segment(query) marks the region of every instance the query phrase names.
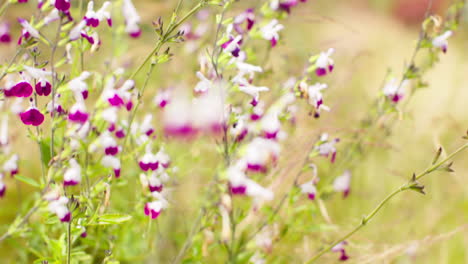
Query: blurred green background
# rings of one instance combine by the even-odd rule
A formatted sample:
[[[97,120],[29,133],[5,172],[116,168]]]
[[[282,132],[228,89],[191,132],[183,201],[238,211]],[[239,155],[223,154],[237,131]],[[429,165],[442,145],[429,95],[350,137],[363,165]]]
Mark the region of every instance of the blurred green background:
[[[292,15],[284,21],[286,28],[282,33],[280,46],[272,53],[266,67],[282,73],[284,82],[290,75],[299,76],[309,55],[331,47],[336,48],[334,73],[323,81],[330,84],[325,96],[326,102],[333,109],[318,121],[307,115],[307,111],[301,111],[297,129],[288,138],[279,167],[274,176],[291,181],[297,171],[308,147],[322,131],[343,138],[343,143],[338,146],[338,161],[348,138],[359,126],[359,121],[365,117],[373,99],[377,97],[382,82],[388,70],[399,76],[412,53],[418,36],[419,26],[426,8],[428,0],[360,0],[346,1],[310,0],[305,5],[293,10]],[[325,202],[331,221],[327,222],[320,213],[311,213],[310,224],[324,223],[325,228],[311,229],[304,227],[299,236],[289,237],[274,247],[275,255],[295,255],[298,261],[308,260],[326,239],[331,240],[347,232],[388,193],[408,179],[412,173],[422,171],[431,160],[436,149],[441,145],[448,152],[463,143],[461,137],[468,128],[468,53],[468,26],[466,20],[449,42],[449,51],[425,78],[430,86],[418,92],[408,104],[407,115],[396,123],[389,138],[377,142],[371,134],[362,160],[353,169],[351,196],[347,199],[335,196]],[[427,194],[424,196],[411,192],[401,194],[382,210],[364,229],[349,240],[350,263],[468,263],[468,161],[468,154],[464,153],[455,160],[454,173],[436,173],[424,179]],[[161,220],[162,238],[173,232],[186,233],[197,210],[191,202],[201,196],[194,187],[206,181],[218,168],[214,141],[203,140],[192,144],[187,152],[185,144],[175,143],[170,145],[170,152],[176,165],[180,167],[180,188],[175,193],[177,207],[171,208]],[[180,83],[192,88],[196,81],[194,73],[197,69],[196,56],[176,47],[174,60],[155,71],[150,88],[157,89]],[[7,179],[8,193],[0,202],[0,223],[5,227],[12,221],[28,195],[28,186],[21,186],[21,193],[17,192],[13,180]],[[20,152],[22,173],[31,177],[40,177],[40,169],[34,159],[37,154],[26,137],[22,127],[12,127],[10,132],[18,138],[13,145]],[[119,61],[139,63],[151,49],[154,37],[147,26],[141,39],[123,41],[118,44],[130,48]],[[147,25],[161,15],[167,18],[176,1],[156,1],[138,0],[134,3]],[[11,250],[15,242],[10,240],[0,244],[1,263],[15,263]],[[3,19],[12,21],[16,17],[30,14],[27,9],[14,6]],[[16,46],[0,46],[0,58],[2,62],[10,58]],[[162,255],[174,256],[175,244],[161,242]],[[443,15],[448,1],[434,1],[433,12]],[[99,70],[104,60],[88,56],[89,66]],[[335,254],[328,254],[318,263],[335,263],[337,258]],[[235,8],[241,10],[249,5],[249,1],[241,1]],[[126,196],[122,195],[114,201],[122,207]],[[126,192],[132,196],[132,188],[119,188],[119,192]],[[137,176],[128,183],[139,184]],[[106,57],[105,50],[97,56]],[[323,180],[329,175],[319,173]],[[265,84],[277,85],[266,79]],[[384,133],[378,129],[372,133]]]

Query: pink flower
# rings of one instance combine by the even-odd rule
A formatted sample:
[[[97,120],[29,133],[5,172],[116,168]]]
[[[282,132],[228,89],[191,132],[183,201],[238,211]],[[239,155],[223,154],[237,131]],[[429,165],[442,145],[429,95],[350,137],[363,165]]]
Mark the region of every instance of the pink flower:
[[[34,107],[30,107],[25,111],[21,113],[20,114],[21,121],[26,125],[29,125],[38,126],[42,124],[44,120],[44,116],[38,109]]]
[[[68,202],[69,201],[67,197],[63,196],[62,196],[49,201],[49,210],[53,213],[55,213],[60,220],[60,221],[65,222],[69,222],[71,219],[71,214],[67,206]]]
[[[3,174],[0,173],[0,198],[2,198],[5,194],[6,190],[6,186],[3,181],[3,176],[4,178]]]
[[[345,171],[342,175],[336,178],[333,183],[333,187],[335,191],[344,193],[343,194],[344,199],[345,198],[349,195],[351,182],[351,174],[349,171]]]
[[[305,183],[300,186],[301,192],[307,194],[309,199],[311,200],[315,200],[317,192],[314,181],[313,180]]]
[[[403,80],[400,84],[395,78],[391,78],[385,85],[383,89],[383,94],[392,102],[396,104],[397,103],[404,97],[404,90],[408,83],[408,80]]]
[[[139,24],[141,20],[141,19],[136,10],[131,0],[123,0],[122,11],[125,21],[125,26],[126,24],[125,30],[131,37],[136,38],[140,36],[141,34],[141,29],[139,28]]]
[[[149,178],[148,181],[148,185],[150,192],[162,192],[163,188],[163,184],[160,178],[158,177],[153,173]]]
[[[81,181],[81,168],[80,166],[75,159],[70,159],[69,163],[70,167],[65,171],[64,176],[64,186],[71,186],[79,184]]]
[[[339,142],[339,139],[337,138],[334,139],[329,141],[328,136],[329,135],[325,133],[321,135],[318,145],[317,144],[316,149],[322,157],[323,156],[327,157],[331,156],[331,162],[334,163],[336,159],[336,155],[337,151],[335,147],[335,144]]]
[[[263,38],[270,41],[272,47],[275,47],[279,39],[279,35],[278,32],[282,30],[284,27],[283,25],[279,24],[278,20],[274,19],[272,21],[260,29]]]
[[[40,36],[39,31],[34,28],[29,22],[21,18],[18,18],[18,20],[22,27],[23,27],[22,34],[18,41],[18,45],[21,45],[23,39],[29,40],[28,39],[31,37],[38,39],[40,38]]]
[[[139,161],[139,165],[141,169],[141,170],[146,171],[150,170],[154,171],[158,169],[159,163],[155,154],[148,152],[143,155],[143,156]]]
[[[315,68],[315,72],[317,76],[324,76],[328,73],[332,72],[334,68],[334,61],[329,57],[334,53],[335,49],[331,48],[326,52],[322,52],[317,56],[312,57],[310,61],[310,62],[315,64],[311,67],[311,69]]]
[[[3,22],[1,23],[0,24],[0,43],[9,43],[11,42],[10,27],[9,23]]]
[[[111,168],[114,170],[114,174],[116,178],[118,178],[120,177],[121,169],[121,164],[120,160],[116,157],[110,155],[106,155],[102,158],[101,163],[104,167]]]
[[[165,108],[168,103],[170,102],[170,96],[171,94],[169,90],[165,90],[158,93],[154,100],[155,104],[161,108]]]
[[[96,12],[94,10],[94,1],[89,1],[87,11],[83,19],[86,21],[86,25],[88,26],[95,27],[99,26],[99,24],[102,20],[107,19],[108,25],[111,26],[112,22],[110,14],[107,10],[111,3],[107,1],[103,3],[102,7]]]
[[[273,161],[274,163],[278,157],[280,151],[280,147],[278,143],[274,141],[263,138],[257,137],[250,142],[247,147],[244,159],[246,163],[246,168],[248,171],[264,173],[267,172],[269,162]]]
[[[86,111],[86,110],[85,106],[83,102],[78,102],[74,104],[70,110],[70,113],[68,114],[68,118],[71,122],[80,123],[85,123],[88,119],[89,115]]]
[[[251,7],[245,11],[234,18],[234,20],[233,24],[234,28],[239,34],[243,34],[246,31],[250,31],[255,23],[255,16],[254,11]],[[245,31],[242,27],[242,26],[245,22],[246,26],[245,24]]]
[[[447,39],[451,36],[452,36],[453,32],[449,30],[447,31],[446,31],[442,34],[436,37],[432,40],[432,45],[439,48],[444,52],[442,53],[446,53],[448,48],[448,43]]]
[[[19,170],[18,169],[18,160],[19,158],[17,154],[13,155],[12,154],[11,158],[6,161],[3,165],[3,170],[6,172],[10,173],[11,178],[12,177],[17,174],[18,174]]]
[[[343,241],[334,246],[331,250],[334,252],[340,252],[340,256],[339,260],[341,261],[345,261],[349,259],[349,256],[347,255],[345,250],[344,247],[347,243],[346,241]]]
[[[226,53],[230,53],[233,57],[239,57],[240,49],[240,45],[242,42],[242,36],[239,35],[234,38],[232,37],[228,38],[230,39],[221,45],[221,46]]]
[[[152,202],[148,202],[145,204],[144,211],[145,215],[149,216],[151,219],[155,219],[159,216],[162,211],[168,207],[168,203],[163,196],[163,194],[159,192],[152,192],[152,196],[158,199]]]

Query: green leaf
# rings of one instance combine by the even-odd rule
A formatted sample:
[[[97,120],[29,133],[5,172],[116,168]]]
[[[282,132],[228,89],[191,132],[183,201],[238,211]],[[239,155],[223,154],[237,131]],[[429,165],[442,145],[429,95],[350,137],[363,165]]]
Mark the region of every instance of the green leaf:
[[[115,214],[105,214],[107,215],[102,215],[97,218],[95,224],[99,225],[103,225],[120,224],[129,221],[132,217],[131,215]]]
[[[38,182],[31,178],[25,177],[20,175],[16,175],[15,178],[16,179],[20,181],[25,183],[34,187],[40,188],[40,184]]]
[[[50,139],[44,139],[40,141],[40,149],[44,166],[45,167],[47,168],[49,163],[51,159],[50,144]]]

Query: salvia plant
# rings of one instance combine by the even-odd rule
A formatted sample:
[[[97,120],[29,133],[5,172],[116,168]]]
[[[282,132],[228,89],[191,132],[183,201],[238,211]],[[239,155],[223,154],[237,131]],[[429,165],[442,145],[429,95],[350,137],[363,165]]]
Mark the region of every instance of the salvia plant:
[[[426,169],[418,173],[409,173],[407,181],[390,193],[345,234],[319,237],[310,256],[279,256],[274,249],[290,233],[298,232],[293,225],[307,225],[310,218],[309,210],[320,211],[327,220],[327,200],[335,194],[347,198],[355,192],[351,189],[354,170],[367,155],[365,142],[369,139],[382,142],[394,131],[395,123],[407,114],[407,105],[420,89],[427,87],[426,74],[449,50],[449,41],[456,33],[465,5],[464,1],[453,1],[444,17],[426,12],[412,56],[401,74],[389,71],[369,110],[355,126],[357,132],[339,136],[329,127],[315,128],[321,133],[306,133],[305,153],[291,152],[288,138],[302,122],[313,123],[326,118],[335,104],[326,96],[335,71],[341,71],[339,63],[340,51],[331,46],[321,50],[311,45],[311,56],[302,60],[302,71],[279,74],[268,63],[279,55],[278,48],[285,45],[286,23],[299,8],[311,8],[313,1],[297,0],[236,1],[230,0],[166,1],[173,11],[169,17],[156,17],[151,25],[143,23],[138,1],[126,0],[103,1],[75,0],[4,0],[0,8],[0,45],[14,47],[14,51],[0,67],[0,195],[4,203],[17,203],[10,223],[1,227],[0,243],[9,245],[20,263],[313,263],[325,254],[333,255],[334,260],[346,261],[356,254],[346,246],[354,234],[369,224],[375,215],[394,197],[405,191],[425,192],[422,178],[437,171],[452,172],[452,159],[468,147],[467,142],[446,156],[440,147]],[[182,60],[190,75],[176,75],[167,70],[173,60]],[[294,159],[300,168],[298,174],[289,168],[282,168],[285,154]],[[150,51],[146,53],[132,48],[136,42],[146,42]],[[21,8],[20,17],[8,20],[5,15],[14,8]],[[129,52],[143,53],[137,58],[129,58]],[[287,171],[287,177],[277,172],[281,169]]]

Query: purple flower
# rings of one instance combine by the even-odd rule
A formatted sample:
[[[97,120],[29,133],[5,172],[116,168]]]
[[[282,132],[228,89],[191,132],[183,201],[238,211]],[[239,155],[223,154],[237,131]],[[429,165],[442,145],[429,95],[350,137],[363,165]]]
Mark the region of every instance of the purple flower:
[[[30,107],[25,111],[21,113],[20,114],[21,121],[26,125],[29,125],[38,126],[42,124],[44,120],[44,116],[38,109],[34,107]]]
[[[75,103],[70,110],[70,112],[68,115],[68,119],[73,122],[78,123],[84,123],[88,120],[89,114],[87,113],[83,102],[79,102]]]
[[[41,96],[47,96],[51,93],[52,89],[51,85],[49,82],[45,81],[39,81],[41,82],[37,82],[35,86],[36,93]]]
[[[20,97],[28,97],[32,95],[33,89],[30,83],[29,83],[25,81],[20,81],[11,87],[7,89],[4,90],[4,93],[6,97],[13,97],[11,96]]]
[[[56,8],[60,11],[65,12],[63,13],[68,13],[69,10],[71,5],[70,2],[70,0],[54,0],[53,3],[55,7]]]

